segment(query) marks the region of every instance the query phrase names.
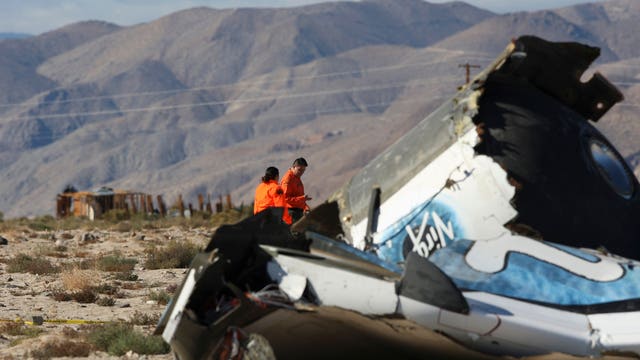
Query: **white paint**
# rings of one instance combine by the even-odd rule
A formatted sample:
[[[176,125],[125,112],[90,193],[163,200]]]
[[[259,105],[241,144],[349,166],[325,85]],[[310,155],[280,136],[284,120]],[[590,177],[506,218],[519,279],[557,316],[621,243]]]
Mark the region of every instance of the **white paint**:
[[[600,355],[589,346],[590,328],[585,315],[550,308],[482,292],[464,292],[463,294],[469,303],[470,311],[468,315],[448,311],[401,296],[399,300],[402,314],[421,325],[434,330],[442,332],[469,347],[485,352],[516,356],[524,356],[560,352],[581,356]]]
[[[451,222],[449,220],[446,225],[444,222],[436,212],[431,212],[425,211],[420,227],[417,233],[414,233],[413,229],[408,225],[404,227],[413,245],[412,251],[416,252],[421,256],[426,258],[435,250],[446,246],[445,234],[449,240],[453,240],[455,236]],[[429,232],[425,233],[430,214],[434,221],[434,226],[430,228]]]
[[[398,221],[412,210],[423,204],[440,191],[449,178],[458,182],[450,189],[444,189],[438,196],[452,205],[459,216],[460,225],[469,239],[478,240],[494,238],[508,231],[502,225],[518,214],[508,201],[513,197],[515,190],[507,181],[505,171],[488,156],[475,156],[473,146],[477,137],[473,127],[466,134],[444,151],[424,168],[420,170],[400,189],[380,205],[378,221],[378,233],[374,234],[374,242],[378,243],[382,240],[378,237],[384,230]],[[356,248],[363,249],[367,219],[363,219],[361,222],[351,227],[350,232]],[[449,224],[436,228],[444,233],[439,234],[439,238],[452,232]]]
[[[290,301],[296,301],[300,299],[307,285],[307,279],[303,276],[295,274],[290,274],[284,269],[274,260],[267,263],[267,272],[271,279],[275,280],[278,284],[279,288],[288,296]]]
[[[378,315],[395,313],[397,305],[397,296],[395,292],[395,282],[383,280],[338,267],[333,263],[328,263],[320,261],[312,261],[302,258],[279,254],[274,258],[288,274],[295,274],[306,278],[312,289],[316,294],[322,305],[329,306],[337,306],[366,314],[374,314]]]
[[[598,256],[600,261],[595,262],[589,261],[542,242],[521,236],[507,234],[492,240],[475,242],[467,253],[465,259],[469,266],[478,271],[493,273],[503,270],[506,265],[508,255],[512,252],[521,253],[562,268],[577,275],[591,280],[604,282],[617,280],[624,275],[624,270],[618,262],[610,258]]]
[[[196,283],[195,274],[195,269],[190,269],[190,270],[186,277],[184,284],[174,305],[165,328],[162,334],[162,337],[166,343],[170,343],[174,335],[178,325],[182,318],[183,311],[192,293]]]
[[[588,318],[594,331],[594,339],[593,347],[597,349],[607,350],[609,351],[634,352],[640,356],[640,310],[635,312],[613,313],[589,315]]]

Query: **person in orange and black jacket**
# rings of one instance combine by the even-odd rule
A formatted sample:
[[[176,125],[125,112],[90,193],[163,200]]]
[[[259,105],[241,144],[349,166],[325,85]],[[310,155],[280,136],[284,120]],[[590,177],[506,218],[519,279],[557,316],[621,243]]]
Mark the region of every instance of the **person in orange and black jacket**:
[[[287,209],[287,204],[284,195],[284,191],[278,183],[279,171],[276,167],[269,167],[265,170],[265,174],[262,178],[262,182],[256,187],[254,202],[254,215],[270,207],[280,207],[284,208],[282,218],[285,223],[289,224],[293,223]]]
[[[297,158],[293,163],[291,168],[286,173],[283,177],[281,182],[281,186],[285,193],[285,198],[288,206],[288,210],[293,222],[298,221],[305,213],[309,211],[309,207],[306,202],[313,199],[305,193],[301,177],[304,173],[308,165],[307,161],[303,158]]]

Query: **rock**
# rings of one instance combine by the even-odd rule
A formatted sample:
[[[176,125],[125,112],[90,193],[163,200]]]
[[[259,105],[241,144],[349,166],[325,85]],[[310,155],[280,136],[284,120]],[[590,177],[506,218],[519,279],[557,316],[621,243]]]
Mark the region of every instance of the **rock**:
[[[8,240],[5,238],[1,236],[0,237],[0,245],[8,245]]]
[[[32,316],[32,321],[34,325],[43,325],[44,321],[43,317],[41,316]]]
[[[84,233],[77,236],[76,240],[79,246],[80,245],[81,245],[94,242],[97,240],[97,236],[91,233],[87,233]]]

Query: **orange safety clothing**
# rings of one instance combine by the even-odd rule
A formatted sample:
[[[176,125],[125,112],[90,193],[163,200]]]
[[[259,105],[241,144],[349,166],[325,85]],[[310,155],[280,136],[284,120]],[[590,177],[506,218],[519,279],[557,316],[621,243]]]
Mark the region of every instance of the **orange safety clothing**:
[[[267,182],[262,182],[256,187],[254,202],[254,215],[270,207],[284,207],[283,216],[283,221],[288,224],[292,224],[292,220],[287,210],[288,207],[284,197],[284,191],[274,179]]]
[[[303,184],[299,176],[296,176],[290,168],[283,177],[281,181],[281,186],[284,191],[286,200],[288,207],[301,209],[305,211],[309,211],[309,207],[306,203],[306,198]]]

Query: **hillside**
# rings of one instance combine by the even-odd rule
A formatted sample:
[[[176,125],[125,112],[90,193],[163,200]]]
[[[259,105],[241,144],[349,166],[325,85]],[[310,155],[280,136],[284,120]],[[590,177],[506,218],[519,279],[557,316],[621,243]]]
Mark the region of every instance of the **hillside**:
[[[54,213],[55,197],[68,183],[81,190],[106,186],[163,195],[169,203],[180,194],[192,202],[197,194],[231,194],[236,203],[252,201],[253,190],[267,165],[285,170],[293,159],[303,155],[310,163],[304,182],[316,205],[372,158],[434,109],[464,81],[464,70],[458,66],[468,61],[485,67],[518,34],[533,34],[553,40],[582,41],[602,48],[601,64],[631,64],[636,53],[621,50],[629,39],[590,25],[603,23],[602,17],[589,16],[586,10],[571,8],[499,16],[460,2],[433,4],[418,0],[379,0],[371,1],[327,3],[294,8],[224,10],[197,8],[174,13],[145,24],[122,28],[99,22],[79,23],[36,37],[0,41],[0,85],[0,95],[0,168],[0,210],[8,217]],[[632,142],[635,130],[630,112],[616,111],[602,121],[602,127],[632,162],[640,147]],[[609,10],[630,2],[612,0],[601,5]],[[631,74],[611,73],[618,82],[630,82]],[[640,11],[630,4],[626,13],[631,18]]]
[[[4,33],[0,33],[0,39],[9,39],[24,38],[32,36],[31,34],[22,33],[18,33],[6,32]]]

